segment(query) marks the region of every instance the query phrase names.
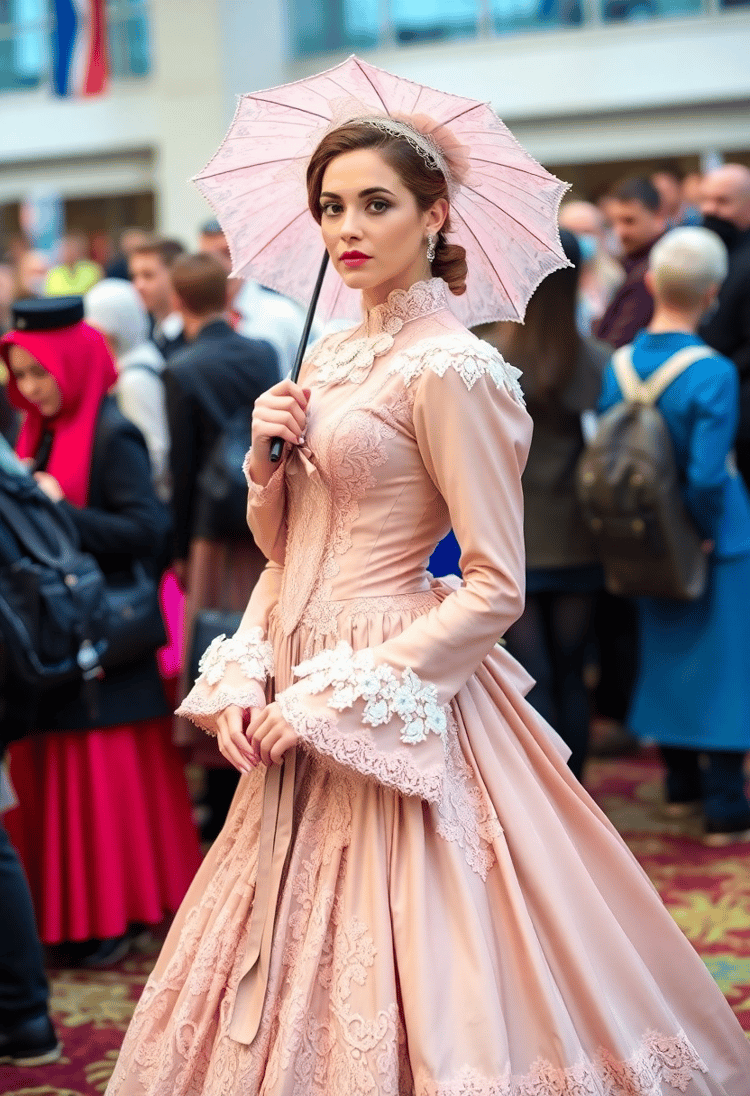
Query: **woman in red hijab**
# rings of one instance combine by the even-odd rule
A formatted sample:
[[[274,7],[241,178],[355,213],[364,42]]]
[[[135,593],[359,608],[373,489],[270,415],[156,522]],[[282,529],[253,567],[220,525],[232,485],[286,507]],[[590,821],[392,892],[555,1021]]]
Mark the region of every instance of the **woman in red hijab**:
[[[72,952],[87,965],[108,965],[127,952],[136,927],[159,923],[167,912],[175,911],[199,863],[200,855],[181,760],[170,740],[171,717],[153,654],[107,671],[99,690],[98,716],[94,725],[77,682],[58,687],[41,697],[37,734],[11,747],[11,771],[21,806],[7,815],[7,828],[23,859],[34,897],[41,938],[46,943],[81,942]],[[14,329],[0,340],[0,352],[9,368],[8,397],[25,415],[16,450],[31,465],[42,491],[66,510],[78,529],[82,549],[94,555],[106,575],[128,573],[135,558],[152,564],[168,533],[168,516],[153,491],[148,455],[141,433],[122,416],[107,395],[117,376],[102,336],[84,322],[81,298],[19,302],[14,311]]]

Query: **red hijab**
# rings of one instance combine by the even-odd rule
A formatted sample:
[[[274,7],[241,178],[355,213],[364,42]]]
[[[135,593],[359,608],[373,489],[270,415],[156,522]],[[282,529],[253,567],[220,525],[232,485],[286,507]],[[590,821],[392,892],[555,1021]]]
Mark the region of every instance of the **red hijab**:
[[[35,456],[45,430],[52,431],[53,439],[46,471],[59,482],[67,500],[78,506],[85,506],[88,500],[90,468],[96,427],[101,403],[117,378],[116,368],[101,334],[82,321],[64,328],[29,332],[12,330],[0,339],[0,354],[9,365],[9,347],[14,344],[26,349],[56,381],[62,396],[61,410],[53,418],[45,419],[36,407],[22,396],[9,369],[8,394],[13,405],[26,412],[16,449],[22,459]]]

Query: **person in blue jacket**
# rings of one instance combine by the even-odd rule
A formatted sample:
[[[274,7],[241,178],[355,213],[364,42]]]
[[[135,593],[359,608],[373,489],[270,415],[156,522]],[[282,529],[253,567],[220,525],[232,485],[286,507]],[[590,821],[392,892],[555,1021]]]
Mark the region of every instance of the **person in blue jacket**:
[[[705,842],[715,847],[750,838],[750,804],[745,793],[744,756],[750,745],[750,497],[735,467],[733,452],[739,412],[739,386],[736,365],[706,348],[706,357],[695,362],[667,388],[657,403],[669,429],[682,478],[684,502],[710,553],[708,587],[700,599],[690,602],[651,598],[640,599],[640,666],[629,722],[636,735],[657,741],[667,770],[665,813],[676,818],[702,808],[705,818]],[[703,345],[695,333],[702,316],[710,308],[726,272],[726,251],[719,237],[702,227],[681,227],[670,232],[653,248],[646,280],[656,302],[653,320],[633,341],[633,366],[643,380],[682,347]],[[607,366],[598,410],[605,412],[622,399],[611,365]]]

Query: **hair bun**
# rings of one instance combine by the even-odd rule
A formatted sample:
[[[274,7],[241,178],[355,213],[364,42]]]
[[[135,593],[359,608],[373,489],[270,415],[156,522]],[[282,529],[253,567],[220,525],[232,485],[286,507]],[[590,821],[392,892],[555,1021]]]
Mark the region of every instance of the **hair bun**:
[[[438,238],[435,257],[431,265],[433,276],[442,278],[446,283],[453,294],[459,296],[466,292],[466,284],[468,273],[465,248],[461,245],[448,243],[441,231]]]

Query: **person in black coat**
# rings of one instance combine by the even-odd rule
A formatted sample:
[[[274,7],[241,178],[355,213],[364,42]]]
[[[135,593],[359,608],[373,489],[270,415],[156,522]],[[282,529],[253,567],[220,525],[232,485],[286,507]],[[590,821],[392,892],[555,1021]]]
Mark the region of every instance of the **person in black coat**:
[[[172,281],[189,344],[169,359],[164,375],[171,446],[172,502],[174,525],[174,570],[187,595],[185,610],[185,647],[179,696],[185,696],[192,684],[190,674],[196,617],[203,610],[218,610],[223,613],[242,612],[266,561],[244,523],[231,538],[213,528],[211,508],[200,495],[198,477],[230,417],[245,408],[249,422],[255,399],[278,381],[278,353],[267,342],[250,340],[234,332],[224,317],[227,301],[227,276],[224,267],[213,255],[201,254],[178,258],[172,268]],[[206,792],[203,805],[209,817],[202,831],[204,839],[213,840],[222,826],[239,775],[224,763],[213,740],[204,740],[186,720],[178,720],[174,731],[177,743],[198,746],[193,756],[206,767]]]
[[[180,755],[170,741],[171,720],[160,680],[155,649],[144,656],[123,659],[96,684],[96,712],[78,681],[55,688],[41,696],[33,734],[11,747],[11,772],[19,801],[18,809],[9,813],[7,827],[24,860],[44,943],[81,942],[76,954],[91,966],[113,963],[129,949],[135,926],[161,923],[165,912],[176,910],[201,859]],[[81,298],[17,304],[15,328],[0,341],[0,350],[10,369],[9,396],[25,416],[17,447],[44,493],[67,512],[78,532],[81,548],[92,555],[111,582],[128,578],[137,559],[157,578],[169,533],[169,514],[154,493],[147,449],[139,430],[121,415],[107,394],[116,379],[116,369],[100,333],[84,323]]]
[[[164,374],[171,445],[171,470],[173,485],[174,553],[183,575],[191,542],[196,538],[215,539],[214,531],[207,525],[199,503],[198,476],[228,419],[240,408],[247,408],[249,418],[256,398],[278,381],[278,357],[269,343],[248,339],[236,333],[224,318],[227,300],[227,277],[222,265],[211,255],[197,254],[177,259],[172,268],[172,281],[188,344],[170,358]]]
[[[736,448],[737,466],[746,484],[750,486],[750,169],[740,164],[727,164],[705,176],[702,185],[701,211],[703,215],[703,226],[717,233],[727,247],[729,262],[727,277],[720,288],[715,309],[705,317],[698,332],[708,345],[733,360],[740,375],[740,418]]]

